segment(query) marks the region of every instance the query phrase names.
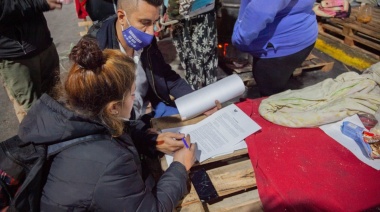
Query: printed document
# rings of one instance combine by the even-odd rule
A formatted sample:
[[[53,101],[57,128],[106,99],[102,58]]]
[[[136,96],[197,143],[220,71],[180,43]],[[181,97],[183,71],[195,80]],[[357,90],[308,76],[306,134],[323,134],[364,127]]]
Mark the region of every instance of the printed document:
[[[244,148],[243,139],[262,128],[239,108],[234,103],[221,109],[210,116],[199,122],[197,124],[161,130],[164,132],[178,132],[190,135],[191,143],[197,143],[196,157],[199,162],[203,162],[205,160],[218,155],[227,154],[234,150]],[[170,155],[166,155],[166,159],[169,165],[172,161],[172,157]]]

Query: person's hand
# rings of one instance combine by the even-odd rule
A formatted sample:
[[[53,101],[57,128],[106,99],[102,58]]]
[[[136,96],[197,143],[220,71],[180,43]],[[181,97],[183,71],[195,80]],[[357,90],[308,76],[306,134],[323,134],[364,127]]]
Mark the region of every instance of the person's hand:
[[[184,144],[182,140],[181,140],[184,136],[184,134],[170,132],[167,132],[159,134],[156,140],[157,144],[156,143],[156,148],[157,150],[166,154],[172,154],[176,151],[185,146],[184,145]]]
[[[190,169],[194,164],[196,159],[195,154],[196,147],[196,143],[191,143],[190,141],[190,137],[188,134],[185,139],[189,147],[189,148],[184,147],[175,152],[173,156],[173,161],[177,161],[181,163],[185,166],[186,170],[189,171]]]
[[[162,117],[166,116],[170,116],[175,114],[179,114],[179,112],[177,108],[169,106],[162,102],[160,102],[156,107],[154,111],[155,113],[154,118]]]
[[[215,100],[215,105],[217,105],[213,108],[205,112],[204,111],[204,115],[209,116],[216,112],[218,110],[222,108],[222,107],[221,103],[217,100]]]
[[[50,10],[61,9],[62,7],[62,1],[60,0],[46,0],[50,8]]]

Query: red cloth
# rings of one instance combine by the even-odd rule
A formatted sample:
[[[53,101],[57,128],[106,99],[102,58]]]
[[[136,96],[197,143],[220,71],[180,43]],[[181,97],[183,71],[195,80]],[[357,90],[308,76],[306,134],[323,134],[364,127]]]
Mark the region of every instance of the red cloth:
[[[258,108],[262,99],[247,100],[235,104],[240,108],[262,127],[261,131],[257,132],[246,139],[249,154],[254,170],[260,197],[265,211],[355,211],[372,210],[380,205],[380,172],[358,160],[352,153],[318,128],[289,128],[274,124],[264,119],[258,112]]]
[[[85,19],[88,14],[85,8],[85,5],[87,0],[75,0],[75,3],[77,15],[79,19]]]

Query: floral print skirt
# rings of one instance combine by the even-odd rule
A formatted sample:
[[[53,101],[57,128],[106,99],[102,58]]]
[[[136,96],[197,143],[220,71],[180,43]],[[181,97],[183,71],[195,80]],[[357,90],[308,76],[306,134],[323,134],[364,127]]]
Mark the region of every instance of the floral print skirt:
[[[190,19],[184,19],[175,25],[173,31],[173,43],[176,49],[180,59],[181,65],[185,70],[185,77],[189,84],[196,90],[201,88],[216,81],[217,79],[218,56],[217,51],[217,39],[216,18],[216,14],[214,10],[197,16]]]

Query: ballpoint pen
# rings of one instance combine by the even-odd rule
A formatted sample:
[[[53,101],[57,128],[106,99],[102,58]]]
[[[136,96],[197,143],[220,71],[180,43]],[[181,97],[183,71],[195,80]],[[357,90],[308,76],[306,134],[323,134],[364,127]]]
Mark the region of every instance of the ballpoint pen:
[[[182,140],[186,148],[189,149],[189,147],[187,143],[187,142],[184,137],[180,140]]]

